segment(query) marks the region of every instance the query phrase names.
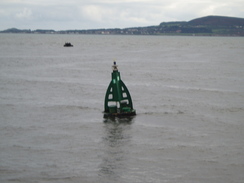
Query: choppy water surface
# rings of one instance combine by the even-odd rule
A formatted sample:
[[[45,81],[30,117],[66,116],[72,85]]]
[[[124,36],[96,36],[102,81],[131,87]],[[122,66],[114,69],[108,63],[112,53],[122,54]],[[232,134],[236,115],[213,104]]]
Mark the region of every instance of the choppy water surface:
[[[206,37],[131,36],[54,35],[30,35],[0,34],[0,173],[0,182],[74,182],[91,183],[95,182],[108,183],[150,183],[173,183],[177,182],[186,183],[242,183],[244,179],[244,63],[244,38]],[[111,64],[116,59],[122,79],[130,91],[137,113],[137,117],[124,119],[103,119],[103,105],[105,93],[111,78]],[[74,48],[63,48],[64,42],[72,42]]]

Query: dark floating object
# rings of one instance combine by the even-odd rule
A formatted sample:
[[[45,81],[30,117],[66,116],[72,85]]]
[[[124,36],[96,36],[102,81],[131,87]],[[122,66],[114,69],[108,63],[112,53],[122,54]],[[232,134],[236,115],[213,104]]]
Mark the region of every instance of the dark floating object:
[[[64,47],[73,47],[73,45],[71,43],[67,42],[64,44]]]
[[[104,111],[104,118],[109,117],[125,117],[132,116],[136,115],[136,111],[133,107],[132,100],[129,92],[126,86],[122,80],[121,81],[120,73],[118,70],[118,65],[117,67],[116,62],[115,61],[113,67],[112,65],[113,72],[111,73],[112,79],[107,89],[106,96],[105,94]]]

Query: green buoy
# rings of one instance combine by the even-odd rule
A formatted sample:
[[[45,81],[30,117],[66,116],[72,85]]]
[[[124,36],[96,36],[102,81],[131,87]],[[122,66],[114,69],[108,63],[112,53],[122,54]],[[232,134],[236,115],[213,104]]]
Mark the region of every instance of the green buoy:
[[[132,101],[131,96],[126,86],[122,80],[121,81],[120,73],[118,70],[118,65],[117,67],[116,62],[115,61],[112,67],[113,72],[111,73],[112,79],[107,89],[105,97],[104,106],[104,117],[115,116],[119,117],[128,116],[132,116],[136,115],[136,111],[133,109],[133,105]]]

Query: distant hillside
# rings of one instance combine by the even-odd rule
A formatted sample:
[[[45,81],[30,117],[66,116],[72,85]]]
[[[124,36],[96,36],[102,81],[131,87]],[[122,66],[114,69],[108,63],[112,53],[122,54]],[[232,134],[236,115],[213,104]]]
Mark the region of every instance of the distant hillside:
[[[26,29],[22,30],[15,28],[11,28],[3,31],[0,32],[3,33],[31,33],[31,30],[30,29]]]
[[[225,17],[223,17],[225,16],[208,16],[206,17],[198,18],[190,21],[186,24],[196,26],[198,25],[203,26],[244,26],[244,18]]]
[[[40,29],[36,30],[28,30],[30,29],[21,30],[14,28],[8,29],[0,32],[3,33],[23,33],[46,34],[109,34],[132,35],[183,35],[206,36],[244,36],[244,18],[240,18],[219,16],[208,16],[206,17],[199,18],[186,22],[187,21],[169,22],[163,22],[158,25],[143,27],[134,27],[121,29],[117,28],[105,29],[99,29],[77,30],[65,30],[61,31],[49,30],[44,30]]]
[[[188,22],[164,22],[159,25],[168,31],[167,30],[166,28],[171,29],[174,33],[174,31],[180,33],[185,33],[197,35],[201,35],[220,36],[244,36],[244,18],[227,17],[223,16],[208,16],[200,18],[194,19]]]

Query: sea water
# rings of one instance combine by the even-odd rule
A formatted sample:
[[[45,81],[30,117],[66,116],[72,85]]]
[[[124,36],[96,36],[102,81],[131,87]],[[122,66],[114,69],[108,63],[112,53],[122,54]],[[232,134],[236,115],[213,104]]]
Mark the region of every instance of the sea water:
[[[243,183],[244,177],[244,39],[235,37],[195,37],[173,36],[132,36],[100,35],[0,34],[0,182],[77,183],[174,183],[178,182],[183,183]],[[114,119],[103,119],[105,93],[111,79],[112,65],[115,59],[123,80],[130,92],[137,114],[134,118]],[[65,42],[71,42],[72,48],[63,47]]]

